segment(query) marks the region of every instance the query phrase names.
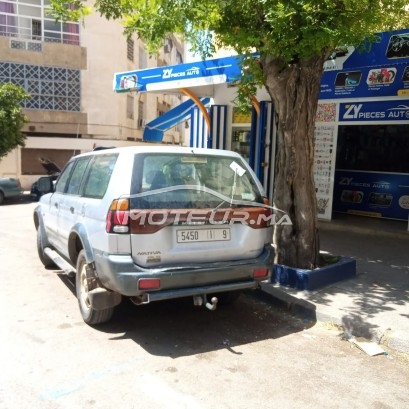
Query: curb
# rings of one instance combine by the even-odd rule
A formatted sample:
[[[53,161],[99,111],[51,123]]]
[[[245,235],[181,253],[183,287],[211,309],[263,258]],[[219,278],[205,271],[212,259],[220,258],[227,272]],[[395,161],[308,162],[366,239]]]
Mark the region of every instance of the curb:
[[[305,319],[309,319],[316,320],[316,305],[308,301],[301,299],[299,299],[289,294],[277,287],[274,287],[271,283],[267,282],[261,282],[261,291],[265,294],[273,298],[281,304],[293,314]]]

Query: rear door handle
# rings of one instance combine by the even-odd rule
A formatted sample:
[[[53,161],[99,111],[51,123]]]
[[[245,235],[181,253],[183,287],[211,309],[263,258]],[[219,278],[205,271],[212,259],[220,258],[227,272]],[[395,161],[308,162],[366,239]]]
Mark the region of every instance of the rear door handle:
[[[58,206],[58,202],[55,202],[54,204],[55,208],[57,208],[58,210],[59,204]]]
[[[75,210],[73,206],[70,207],[70,211],[73,215]]]

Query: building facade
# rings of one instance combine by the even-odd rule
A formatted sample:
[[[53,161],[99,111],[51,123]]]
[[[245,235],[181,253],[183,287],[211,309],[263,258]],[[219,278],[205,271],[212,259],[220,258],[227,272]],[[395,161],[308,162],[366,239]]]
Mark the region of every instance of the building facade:
[[[331,220],[334,212],[408,221],[409,215],[409,165],[406,159],[409,154],[409,29],[399,31],[378,33],[379,41],[365,52],[350,47],[337,50],[325,64],[315,121],[315,140],[314,175],[319,219]],[[214,94],[215,103],[226,107],[226,130],[223,143],[228,149],[237,150],[247,159],[272,199],[275,161],[276,131],[274,121],[274,107],[264,89],[259,90],[255,97],[261,103],[257,113],[254,109],[252,115],[243,118],[236,114],[230,102],[235,96],[235,89],[224,84],[218,86]],[[214,135],[210,135],[209,141],[214,143]]]
[[[135,36],[128,39],[123,35],[123,28],[120,23],[106,20],[95,14],[87,17],[83,25],[75,22],[55,23],[49,12],[49,0],[0,0],[0,83],[10,82],[24,88],[32,97],[24,104],[24,112],[30,121],[23,128],[26,137],[26,146],[15,150],[0,161],[0,176],[19,177],[23,186],[27,188],[45,171],[40,164],[42,159],[53,161],[61,168],[73,154],[90,150],[99,145],[110,146],[124,146],[142,143],[142,135],[145,124],[182,102],[182,96],[171,94],[139,94],[135,92],[124,94],[113,93],[112,78],[114,72],[177,64],[183,62],[185,45],[174,36],[168,38],[157,56],[150,57],[142,41]],[[177,125],[165,133],[163,143],[183,144],[184,126]]]

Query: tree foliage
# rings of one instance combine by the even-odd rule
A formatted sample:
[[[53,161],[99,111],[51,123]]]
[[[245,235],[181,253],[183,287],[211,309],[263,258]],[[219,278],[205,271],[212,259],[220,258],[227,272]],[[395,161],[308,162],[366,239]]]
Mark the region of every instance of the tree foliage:
[[[126,35],[137,33],[146,43],[150,52],[154,54],[163,43],[163,39],[171,33],[180,33],[191,46],[191,51],[205,58],[211,56],[217,48],[229,47],[239,54],[250,54],[255,51],[270,58],[276,58],[283,66],[302,60],[307,60],[315,56],[328,55],[337,47],[347,45],[362,45],[364,40],[377,41],[374,33],[406,27],[409,23],[407,0],[336,0],[240,0],[95,0],[94,9],[108,19],[117,19],[121,21]],[[85,0],[51,0],[55,19],[70,20],[82,19],[92,11]],[[263,84],[263,74],[256,65],[251,65],[251,81],[246,83],[246,91],[254,86]]]
[[[209,57],[219,48],[227,47],[240,54],[260,53],[262,58],[275,59],[283,68],[290,64],[330,55],[335,48],[342,46],[370,46],[371,42],[378,40],[375,33],[407,27],[409,23],[409,6],[407,0],[239,0],[95,0],[93,8],[106,18],[120,20],[124,27],[124,33],[129,36],[135,33],[146,42],[149,51],[154,54],[163,44],[163,40],[171,33],[181,34],[191,47],[191,51],[203,58]],[[84,19],[92,10],[87,0],[51,0],[54,15],[57,20],[73,20]],[[245,84],[245,92],[240,94],[241,98],[256,86],[264,85],[265,74],[259,65],[250,62],[246,65],[249,76]]]
[[[183,34],[194,50],[204,57],[210,56],[217,47],[231,47],[240,54],[255,51],[281,59],[286,63],[301,59],[307,59],[324,51],[329,51],[340,45],[359,45],[367,38],[376,39],[373,33],[403,28],[409,24],[407,0],[240,0],[95,0],[94,5],[95,10],[108,19],[118,19],[123,23],[126,34],[137,33],[148,45],[152,53],[163,44],[163,39],[170,33]],[[76,0],[51,0],[55,18],[65,20],[79,20],[91,12],[88,1]]]
[[[21,131],[21,129],[28,120],[22,112],[21,103],[30,96],[21,87],[8,83],[4,84],[0,84],[0,158],[8,154],[10,151],[19,146],[24,146],[24,140],[25,138]]]
[[[319,239],[316,216],[316,201],[313,175],[314,153],[314,121],[324,63],[334,49],[342,46],[369,47],[378,38],[375,33],[409,27],[408,0],[185,0],[95,0],[94,9],[107,19],[117,19],[121,21],[126,35],[136,33],[147,43],[151,54],[163,44],[163,39],[171,33],[181,34],[192,47],[192,51],[204,58],[210,56],[219,48],[229,48],[242,55],[250,55],[255,52],[260,54],[259,60],[244,59],[243,69],[244,73],[238,95],[240,100],[245,104],[247,95],[261,85],[265,87],[273,101],[277,127],[277,154],[274,185],[274,205],[286,211],[293,222],[293,226],[276,226],[274,236],[277,263],[312,269],[317,266],[319,257]],[[57,19],[75,19],[91,11],[85,7],[87,3],[80,0],[51,0]]]

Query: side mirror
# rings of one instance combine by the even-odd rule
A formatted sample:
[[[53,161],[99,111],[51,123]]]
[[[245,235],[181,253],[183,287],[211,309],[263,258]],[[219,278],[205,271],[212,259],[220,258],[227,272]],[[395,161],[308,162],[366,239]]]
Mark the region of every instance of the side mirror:
[[[38,179],[37,186],[38,191],[42,194],[44,194],[49,193],[54,191],[54,186],[52,178],[50,177],[44,176],[46,177],[41,177]]]

